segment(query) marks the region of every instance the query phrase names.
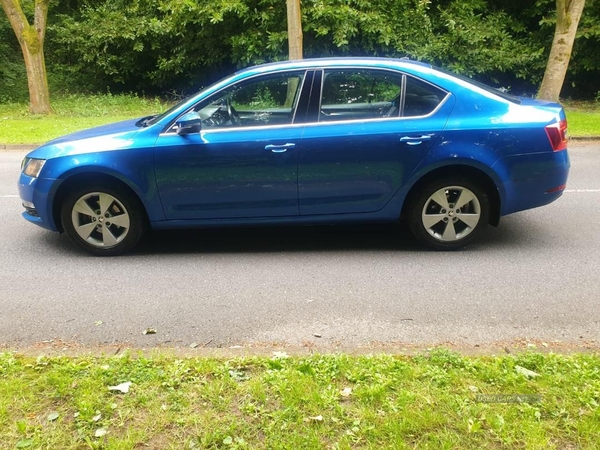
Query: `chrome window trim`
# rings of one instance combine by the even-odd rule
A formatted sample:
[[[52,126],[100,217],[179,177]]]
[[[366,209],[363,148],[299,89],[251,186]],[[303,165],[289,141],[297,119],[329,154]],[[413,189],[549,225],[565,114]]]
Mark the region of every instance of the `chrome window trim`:
[[[399,69],[372,67],[357,67],[349,64],[349,66],[323,67],[315,68],[315,70],[322,70],[323,74],[321,82],[319,97],[319,111],[322,106],[323,88],[327,71],[352,70],[357,70],[384,71],[393,73],[401,77],[400,108],[399,114],[404,112],[404,102],[406,94],[406,85],[408,77],[410,77],[426,84],[446,94],[442,100],[438,104],[431,112],[425,115],[415,116],[404,116],[400,115],[396,117],[362,119],[348,120],[329,120],[326,122],[308,122],[307,124],[321,123],[331,124],[379,121],[393,119],[418,119],[427,118],[435,114],[447,100],[451,93],[447,90],[417,76],[405,72]]]
[[[402,78],[402,87],[400,96],[399,117],[404,117],[404,111],[406,95],[407,75],[403,73]]]
[[[245,127],[240,127],[213,129],[205,129],[201,130],[200,134],[207,133],[225,133],[242,131],[257,130],[279,129],[286,128],[294,128],[310,126],[324,126],[336,124],[362,124],[366,122],[371,123],[378,122],[416,120],[427,118],[434,115],[448,100],[451,95],[449,92],[445,91],[446,95],[434,110],[427,115],[398,117],[384,117],[368,119],[338,120],[332,120],[325,122],[310,122],[294,124],[285,124]],[[171,136],[176,135],[176,132],[170,132],[166,133],[160,133],[159,137]]]
[[[224,128],[212,129],[202,129],[201,133],[209,132],[213,133],[232,132],[254,130],[280,129],[290,127],[315,126],[313,125],[323,126],[335,124],[353,123],[378,122],[400,120],[414,120],[428,118],[436,114],[448,100],[451,95],[450,92],[428,81],[421,78],[397,69],[348,66],[341,66],[333,68],[317,67],[303,70],[304,75],[300,89],[303,89],[306,81],[306,73],[311,70],[315,71],[319,70],[323,72],[323,76],[321,80],[321,84],[318,88],[319,92],[319,108],[321,107],[322,93],[325,77],[325,70],[362,70],[385,71],[399,75],[402,79],[401,102],[402,113],[404,108],[404,100],[406,88],[406,79],[410,77],[427,84],[446,94],[433,111],[425,115],[415,116],[400,116],[363,119],[341,120],[331,120],[324,122],[309,122],[297,124],[293,123],[297,113],[297,103],[299,100],[299,95],[294,110],[292,123],[288,124]],[[179,114],[165,130],[159,134],[159,137],[177,135],[176,131],[172,130],[172,126],[179,117],[193,109],[199,103],[197,103],[181,114]],[[252,79],[270,74],[260,73],[239,81],[244,82]],[[210,97],[218,94],[231,85],[229,85],[213,93]]]
[[[294,128],[300,128],[306,126],[306,123],[291,123],[289,124],[284,124],[257,126],[238,127],[224,128],[218,128],[214,129],[210,128],[202,129],[199,134],[210,133],[226,133],[242,131],[257,130],[273,129]],[[167,132],[160,132],[159,137],[178,135],[175,131],[169,131]]]
[[[306,125],[325,125],[334,124],[353,123],[357,123],[391,121],[395,120],[400,121],[422,119],[430,117],[436,114],[439,109],[447,102],[449,97],[451,96],[449,92],[443,91],[447,93],[445,96],[436,107],[436,108],[429,113],[425,115],[415,116],[382,117],[366,119],[338,120],[329,120],[325,122],[307,122]]]
[[[442,100],[438,104],[429,114],[418,116],[401,116],[404,118],[423,118],[428,117],[434,114],[446,100],[451,93],[447,90],[443,89],[427,80],[408,74],[406,74],[403,86],[402,95],[403,95],[402,112],[404,112],[404,102],[406,94],[406,85],[409,77],[419,81],[433,87],[442,92],[446,94]]]
[[[242,79],[235,83],[227,85],[212,93],[207,97],[197,102],[193,105],[177,116],[164,127],[159,136],[177,134],[175,130],[172,129],[177,119],[190,112],[200,103],[214,96],[216,96],[233,85],[247,82],[259,77],[285,74],[287,71],[278,72],[258,73]],[[299,102],[301,93],[309,71],[313,71],[316,69],[308,68],[295,69],[288,71],[293,73],[300,73],[302,77],[302,82],[298,91],[299,95],[295,100],[295,104],[292,108],[293,113],[292,118],[292,123],[286,125],[292,125],[295,119],[297,111],[297,103]],[[238,130],[248,128],[252,129],[258,127],[241,127],[231,129]],[[216,129],[213,131],[221,130],[223,129]]]

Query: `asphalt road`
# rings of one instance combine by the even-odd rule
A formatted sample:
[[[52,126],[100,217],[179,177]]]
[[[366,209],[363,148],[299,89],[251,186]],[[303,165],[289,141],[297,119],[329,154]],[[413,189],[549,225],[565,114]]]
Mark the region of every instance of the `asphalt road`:
[[[571,149],[572,170],[567,192],[555,204],[503,218],[499,228],[490,228],[482,242],[465,251],[449,253],[427,252],[418,247],[403,228],[389,226],[208,230],[155,234],[134,254],[116,258],[94,258],[80,251],[66,238],[24,222],[16,184],[23,152],[0,152],[0,346],[27,347],[43,341],[58,340],[86,345],[124,344],[137,347],[168,346],[188,347],[192,343],[214,347],[277,344],[357,347],[379,343],[435,344],[448,341],[469,344],[519,339],[536,339],[569,343],[600,341],[600,144],[578,144]],[[157,334],[142,334],[148,327],[157,330]]]

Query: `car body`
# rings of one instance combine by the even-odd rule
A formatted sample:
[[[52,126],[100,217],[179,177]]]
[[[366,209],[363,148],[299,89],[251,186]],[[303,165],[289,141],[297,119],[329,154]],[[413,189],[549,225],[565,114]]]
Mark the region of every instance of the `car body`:
[[[130,250],[148,230],[238,225],[391,222],[405,217],[415,237],[430,248],[459,249],[478,237],[487,223],[497,224],[501,216],[551,203],[563,193],[569,170],[565,113],[559,104],[511,96],[426,64],[404,59],[364,58],[329,58],[272,63],[244,69],[212,85],[160,115],[113,124],[79,132],[49,142],[26,155],[19,181],[19,192],[25,208],[24,219],[53,231],[63,231],[90,252],[100,255],[115,255]]]

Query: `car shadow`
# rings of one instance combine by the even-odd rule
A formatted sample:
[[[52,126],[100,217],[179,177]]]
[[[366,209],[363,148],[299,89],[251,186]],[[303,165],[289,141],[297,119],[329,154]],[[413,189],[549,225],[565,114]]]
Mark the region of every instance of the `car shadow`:
[[[152,231],[132,254],[142,255],[157,254],[237,253],[310,252],[335,251],[392,251],[424,253],[433,252],[418,243],[413,236],[405,222],[391,224],[295,226],[205,229],[167,231]],[[499,227],[488,226],[481,238],[462,251],[486,251],[513,250],[538,247],[545,244],[538,238],[544,234],[540,228],[545,225],[522,215],[504,217]]]
[[[256,253],[344,251],[369,251],[432,252],[419,244],[413,237],[405,223],[395,224],[295,226],[276,227],[271,226],[248,228],[215,228],[163,231],[153,231],[131,252],[123,257],[177,254]],[[535,236],[541,236],[538,224],[525,218],[510,217],[504,219],[498,228],[489,226],[481,239],[467,248],[466,251],[494,251],[532,247],[536,247],[541,244]],[[43,246],[49,252],[59,252],[64,255],[77,256],[91,256],[81,249],[64,234],[48,233],[40,233],[38,244]]]
[[[419,251],[423,250],[414,239],[405,225],[355,225],[303,226],[203,229],[168,231],[153,231],[149,235],[135,251],[135,254],[210,253],[271,253],[278,252],[382,250]]]
[[[127,257],[174,254],[241,253],[273,253],[277,252],[386,250],[419,251],[425,250],[414,239],[406,226],[399,224],[386,224],[384,225],[335,225],[313,226],[280,226],[246,227],[210,228],[161,231],[152,230],[134,250],[120,257]],[[65,256],[92,256],[68,238],[67,234],[50,233],[42,231],[33,235],[31,244],[38,249],[43,248],[45,253],[59,253]]]

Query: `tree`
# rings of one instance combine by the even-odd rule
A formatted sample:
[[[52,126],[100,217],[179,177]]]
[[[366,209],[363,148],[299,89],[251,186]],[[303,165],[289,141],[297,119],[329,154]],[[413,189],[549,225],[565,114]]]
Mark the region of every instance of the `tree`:
[[[303,55],[303,37],[301,17],[300,0],[287,0],[287,17],[288,33],[289,55],[289,60],[302,59]]]
[[[556,21],[555,32],[551,49],[543,79],[537,96],[541,99],[554,101],[558,101],[560,93],[566,74],[578,26],[583,10],[585,4],[585,0],[556,0]]]
[[[33,24],[30,24],[22,9],[20,0],[0,0],[1,4],[21,47],[26,68],[30,100],[29,110],[35,114],[46,114],[51,111],[48,85],[43,46],[45,37],[49,0],[35,0]]]

